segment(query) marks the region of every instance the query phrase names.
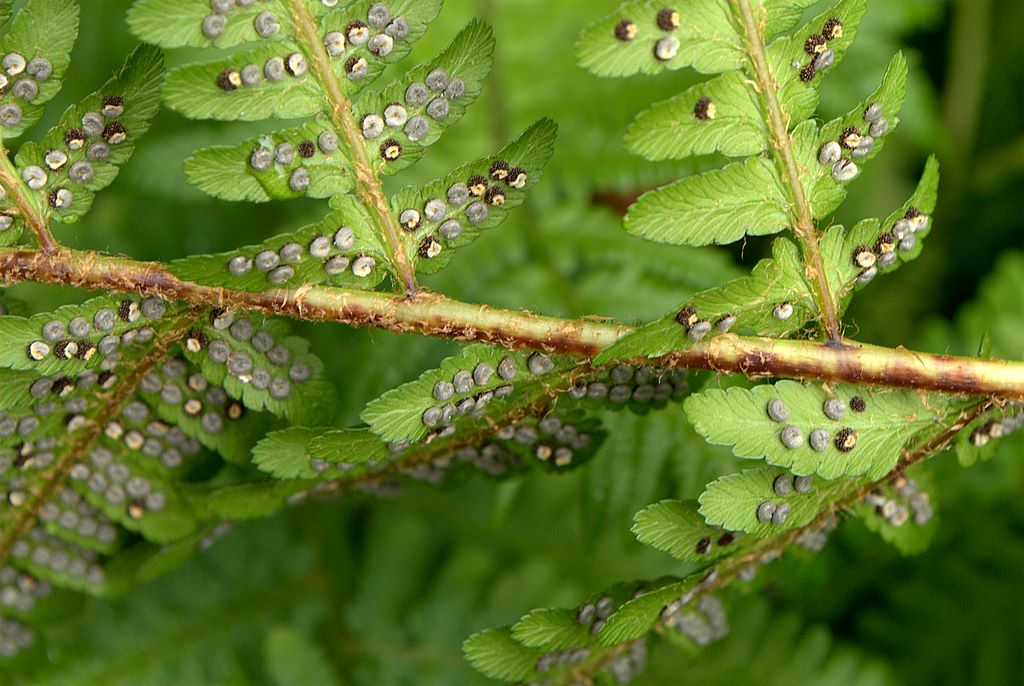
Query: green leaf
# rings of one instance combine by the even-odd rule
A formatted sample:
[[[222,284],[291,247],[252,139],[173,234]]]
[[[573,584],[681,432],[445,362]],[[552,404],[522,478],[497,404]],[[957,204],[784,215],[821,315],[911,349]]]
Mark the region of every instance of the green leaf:
[[[789,202],[774,165],[766,158],[752,158],[744,162],[731,164],[723,168],[687,178],[643,195],[630,209],[626,217],[625,226],[630,233],[660,242],[695,246],[732,243],[746,235],[766,235],[780,232],[789,226]]]
[[[292,427],[279,431],[272,432],[259,441],[253,451],[253,463],[263,471],[278,479],[316,479],[316,474],[310,466],[310,460],[306,453],[306,445],[319,434],[315,428]]]
[[[379,57],[369,51],[369,42],[358,45],[346,40],[344,52],[329,57],[332,74],[319,75],[321,45],[314,47],[303,44],[306,34],[291,27],[291,12],[283,10],[273,14],[279,17],[280,28],[274,39],[228,58],[180,67],[170,73],[165,90],[168,103],[187,117],[253,121],[269,117],[298,118],[329,110],[324,93],[339,89],[350,97],[374,80],[386,66],[403,58],[440,9],[440,0],[399,0],[388,4],[392,14],[408,23],[408,36],[394,42],[387,56]],[[161,12],[173,12],[176,8],[164,0],[157,0],[133,15],[133,26],[142,34],[168,45],[209,44],[198,35],[204,18],[192,15],[185,17],[186,28],[174,28],[173,22],[162,28],[153,28],[160,20]],[[365,23],[371,2],[365,0],[336,11],[326,12],[320,20],[316,40],[322,44],[328,34],[336,32],[347,34],[351,23],[358,19]],[[231,45],[250,33],[253,24],[237,21],[232,16],[219,40]],[[305,69],[296,76],[284,68],[276,70],[281,79],[273,80],[274,68],[266,66],[272,60],[283,60],[293,55],[304,62]],[[352,80],[346,65],[365,61],[365,76]],[[225,90],[218,85],[219,76],[232,73],[236,85]],[[243,68],[249,66],[256,80],[249,85],[240,78]]]
[[[175,426],[159,420],[144,403],[130,398],[139,361],[152,352],[158,341],[190,320],[156,299],[144,300],[100,298],[20,321],[21,326],[42,339],[74,341],[85,351],[87,342],[102,349],[102,370],[98,373],[85,366],[68,363],[52,375],[43,371],[10,373],[22,386],[16,392],[25,402],[0,415],[3,448],[17,448],[18,482],[11,485],[24,492],[11,502],[51,487],[54,479],[70,477],[43,506],[38,520],[48,533],[81,548],[106,554],[121,543],[114,522],[153,541],[168,542],[192,532],[196,523],[189,504],[180,498],[174,472],[202,449],[200,443]],[[82,580],[84,572],[61,566],[55,570]],[[16,542],[20,550],[26,538]]]
[[[657,20],[659,11],[668,7],[665,3],[653,0],[638,0],[622,4],[615,12],[585,29],[579,39],[576,48],[577,60],[582,67],[600,76],[628,76],[639,73],[654,74],[691,66],[700,72],[712,73],[739,69],[745,61],[742,38],[735,25],[728,3],[724,0],[690,0],[678,14],[679,28],[667,31],[660,28]],[[662,40],[677,41],[677,55],[662,62],[655,55],[656,45]],[[632,40],[620,40],[616,30],[622,21],[630,21],[637,32]]]
[[[902,682],[892,672],[891,668],[874,654],[851,647],[822,625],[808,625],[805,616],[796,611],[781,610],[768,599],[751,595],[732,605],[729,615],[730,633],[727,638],[701,648],[697,656],[669,661],[662,669],[653,663],[645,675],[649,683],[662,683],[658,677],[671,681],[684,665],[687,682],[697,684],[800,684],[804,686],[894,686]],[[686,652],[694,652],[692,643],[684,647],[679,644],[687,640],[681,633],[668,631],[664,636]],[[900,591],[886,596],[893,599],[905,590],[901,586]],[[925,601],[933,598],[934,594],[921,594]]]
[[[587,417],[581,412],[558,411],[540,419],[532,417],[498,430],[492,437],[481,445],[479,452],[458,451],[457,456],[464,459],[471,458],[477,466],[489,471],[488,467],[495,459],[506,462],[517,468],[524,466],[544,469],[549,472],[561,473],[580,467],[595,455],[607,436],[599,420]],[[502,476],[504,472],[494,471],[495,475]]]
[[[818,0],[761,0],[762,4],[766,6],[766,22],[765,31],[768,38],[790,30],[796,25],[803,16],[805,10],[818,2]]]
[[[661,356],[673,350],[682,343],[685,336],[673,315],[643,326],[627,334],[600,352],[594,359],[595,364],[602,365],[618,360],[630,360]]]
[[[281,321],[270,320],[260,323],[243,316],[215,312],[211,320],[186,336],[184,350],[186,357],[201,370],[210,383],[220,385],[233,397],[240,400],[250,409],[267,411],[287,418],[294,424],[311,425],[330,417],[329,403],[334,396],[333,386],[323,376],[323,362],[309,351],[309,341],[289,334],[289,327]]]
[[[325,431],[311,438],[306,445],[306,453],[310,458],[334,464],[347,469],[353,465],[383,461],[391,455],[386,443],[370,431],[363,429],[342,429]]]
[[[743,543],[737,543],[733,534],[708,525],[698,512],[697,503],[692,501],[665,500],[649,506],[635,515],[632,530],[639,541],[670,554],[678,559],[689,562],[706,562],[734,553]]]
[[[992,430],[998,424],[999,438],[1006,434],[1003,411],[988,413],[966,425],[956,436],[953,441],[953,447],[960,465],[964,467],[971,467],[979,462],[986,462],[997,454],[1000,441],[993,439]],[[1012,428],[1016,423],[1011,412],[1009,424]]]
[[[9,314],[22,315],[27,312],[27,308],[24,302],[18,298],[12,297],[8,292],[0,292],[0,316]]]
[[[633,152],[651,160],[681,159],[691,156],[719,152],[728,156],[747,156],[763,152],[768,146],[768,135],[760,103],[745,74],[739,71],[728,73],[692,87],[672,98],[657,104],[638,115],[630,127],[626,139],[627,146]]]
[[[660,580],[651,585],[650,589],[640,593],[634,598],[624,603],[608,618],[598,635],[598,641],[603,646],[616,646],[640,638],[649,632],[657,622],[666,605],[691,592],[699,583],[700,575],[695,575],[682,580],[673,578]]]
[[[265,0],[245,6],[232,4],[231,9],[223,14],[216,14],[207,0],[137,0],[128,11],[127,22],[133,33],[141,40],[167,48],[190,47],[210,47],[227,48],[244,43],[269,40],[256,32],[254,21],[262,12],[271,12],[280,28],[268,39],[275,41],[295,35],[292,16],[283,0]],[[204,19],[218,16],[224,21],[210,20],[209,33],[216,33],[211,25],[220,25],[220,33],[211,39],[204,30]]]
[[[0,411],[4,411],[26,407],[32,403],[32,394],[30,390],[32,383],[39,379],[38,374],[30,371],[16,371],[3,368],[0,372]]]
[[[839,225],[829,227],[819,244],[831,289],[838,296],[842,310],[848,306],[854,292],[867,286],[880,273],[890,273],[906,262],[919,256],[923,248],[923,240],[931,231],[931,214],[936,206],[939,171],[937,160],[933,157],[928,160],[915,194],[883,222],[876,219],[864,219],[847,232]],[[872,251],[874,264],[865,268],[859,262],[867,251]],[[904,236],[905,240],[897,238],[898,234]]]
[[[762,467],[724,476],[709,484],[699,499],[700,511],[708,524],[720,526],[732,531],[740,531],[764,538],[786,531],[808,526],[829,505],[854,487],[855,483],[848,480],[826,481],[815,477],[811,490],[804,494],[791,489],[789,495],[780,496],[772,486],[780,476],[789,479],[791,475],[787,471],[771,467]],[[758,510],[765,501],[779,506],[788,505],[790,509],[784,523],[763,522],[758,519]]]
[[[186,492],[192,505],[198,510],[204,510],[205,517],[211,520],[243,520],[264,518],[284,508],[288,503],[289,498],[308,489],[315,484],[304,480],[268,480],[220,487],[196,487]]]
[[[0,317],[0,334],[7,343],[0,352],[0,367],[32,371],[39,375],[78,373],[99,367],[110,353],[143,350],[152,338],[155,328],[180,313],[182,309],[177,305],[169,305],[152,298],[102,296],[78,305],[63,306],[50,313],[42,313],[26,318],[10,315]],[[80,318],[84,319],[86,335],[79,337],[71,335],[68,325]],[[51,322],[56,322],[57,335],[47,338],[43,328]]]
[[[256,202],[304,197],[325,198],[349,192],[354,187],[354,178],[344,151],[338,148],[337,135],[325,120],[317,119],[297,128],[268,133],[233,146],[221,146],[199,150],[185,161],[185,172],[190,183],[211,195],[225,200]],[[302,174],[308,175],[308,186],[296,191],[297,177]]]
[[[294,427],[268,434],[253,450],[253,462],[262,470],[280,479],[328,480],[348,477],[365,472],[365,469],[354,469],[355,465],[380,462],[392,455],[386,444],[379,437],[364,429],[332,430]]]
[[[387,66],[400,60],[408,54],[412,46],[425,32],[429,23],[434,20],[441,8],[443,0],[391,0],[387,5],[393,17],[401,17],[409,26],[408,34],[404,39],[395,41],[392,51],[384,57],[377,56],[368,49],[369,43],[358,46],[348,42],[344,53],[333,58],[334,72],[345,93],[351,97],[373,82]],[[351,23],[356,20],[367,22],[368,8],[380,0],[361,0],[339,11],[325,11],[320,23],[320,35],[325,36],[332,31],[347,32]],[[354,80],[349,74],[345,64],[365,58],[367,66],[366,76]]]
[[[39,531],[33,536],[30,543],[24,546],[18,546],[11,551],[10,560],[12,566],[30,574],[34,578],[47,581],[57,586],[95,595],[104,592],[106,579],[101,562],[94,553],[43,532]],[[67,556],[67,566],[63,569],[54,569],[45,558],[42,564],[38,558],[33,557],[32,551],[42,549],[50,554]]]
[[[144,583],[164,575],[180,567],[190,560],[197,552],[207,546],[221,533],[231,526],[222,524],[217,526],[198,530],[192,534],[167,545],[146,547],[131,551],[135,554],[123,553],[117,557],[109,567],[119,568],[123,565],[129,567],[132,583]]]
[[[286,71],[280,81],[272,81],[263,76],[257,84],[226,91],[218,87],[218,79],[225,71],[239,70],[251,64],[263,69],[268,62],[301,52],[297,45],[288,41],[279,41],[272,44],[260,46],[228,58],[178,67],[169,72],[164,88],[164,98],[169,106],[189,118],[204,119],[255,121],[272,117],[283,119],[307,117],[317,114],[324,106],[323,92],[310,67],[299,76],[294,76]]]
[[[759,261],[749,276],[734,280],[717,289],[705,291],[695,296],[691,303],[700,318],[716,324],[725,316],[737,317],[731,330],[750,332],[759,336],[784,337],[797,331],[818,316],[798,246],[791,239],[776,239],[772,246],[772,258]],[[793,306],[793,314],[781,320],[776,312],[776,307],[787,303]]]
[[[444,51],[428,62],[412,69],[381,90],[366,93],[353,104],[353,112],[356,122],[363,126],[365,136],[367,116],[386,117],[388,106],[397,102],[405,112],[395,120],[396,125],[385,125],[381,134],[366,138],[367,155],[378,173],[390,175],[410,166],[421,158],[426,148],[436,142],[447,128],[455,124],[481,93],[484,81],[491,69],[494,49],[493,30],[481,20],[473,20],[461,31]],[[438,69],[443,69],[451,80],[461,81],[465,91],[457,97],[451,86],[442,91],[429,92],[422,103],[407,97],[408,90],[413,84],[424,85],[427,75]],[[380,154],[381,144],[386,140],[396,140],[402,145],[402,155],[397,160],[385,161]],[[407,133],[416,122],[426,123],[426,134],[416,133],[413,140]],[[434,103],[445,104],[445,113],[435,112],[429,107]]]
[[[840,142],[841,133],[850,128],[856,128],[862,135],[869,135],[871,124],[865,120],[864,115],[868,105],[877,104],[883,108],[883,116],[888,123],[888,132],[885,136],[873,137],[873,148],[866,156],[853,158],[849,153],[844,153],[844,158],[850,159],[862,169],[866,163],[875,158],[884,148],[885,140],[897,127],[900,121],[897,115],[903,104],[908,76],[906,58],[899,52],[891,61],[881,84],[877,90],[855,109],[823,126],[819,133],[810,127],[799,126],[795,135],[794,153],[803,168],[810,170],[809,174],[801,174],[801,181],[812,207],[816,218],[826,217],[837,209],[845,197],[847,182],[839,182],[832,175],[833,165],[819,162],[819,154],[823,145],[831,141]]]
[[[67,488],[48,497],[40,510],[38,526],[51,535],[85,551],[94,551],[101,554],[110,554],[124,544],[122,532],[110,518],[73,488]],[[32,475],[30,470],[34,465],[21,469],[21,477],[33,483],[41,482],[42,478]],[[33,437],[35,446],[42,445],[55,437],[52,431]],[[69,446],[59,439],[54,446],[54,454],[62,457],[67,454]],[[37,450],[34,460],[41,458],[41,450]],[[89,467],[95,467],[90,461],[84,461]]]
[[[834,18],[842,21],[842,36],[828,41],[827,46],[834,54],[835,64],[839,64],[856,37],[859,24],[866,10],[867,0],[843,0],[830,9],[808,22],[791,37],[778,40],[767,47],[767,59],[769,66],[779,85],[779,101],[787,120],[800,123],[813,116],[818,104],[818,88],[824,75],[834,70],[835,66],[823,71],[817,71],[813,79],[807,82],[801,79],[800,72],[815,60],[804,51],[806,39],[822,32],[826,21]]]
[[[535,674],[535,663],[542,653],[525,647],[516,641],[508,628],[486,630],[473,635],[464,642],[463,649],[466,659],[481,673],[491,678],[512,681],[527,679]]]
[[[262,243],[243,247],[227,253],[187,257],[170,263],[169,270],[183,280],[249,291],[263,291],[273,287],[296,287],[306,284],[327,284],[350,288],[371,289],[382,281],[390,264],[387,253],[378,236],[366,207],[351,197],[335,198],[335,209],[318,223],[267,240]],[[274,261],[275,267],[262,269],[256,265],[256,258],[261,255],[260,264],[264,266]],[[237,274],[231,270],[232,260],[245,273]],[[364,269],[372,259],[372,266],[368,272]],[[282,251],[287,260],[282,259]]]
[[[206,447],[215,451],[228,461],[241,464],[247,463],[252,449],[259,437],[267,428],[265,418],[256,413],[247,412],[242,404],[230,398],[223,388],[209,383],[196,368],[186,364],[179,358],[172,358],[150,372],[142,379],[136,393],[155,413],[164,422],[172,424],[186,436],[196,439]],[[163,431],[167,429],[150,425],[153,431]]]
[[[533,610],[511,628],[513,638],[528,648],[541,648],[547,651],[557,651],[580,647],[589,644],[593,639],[590,627],[577,621],[574,610],[555,608]]]
[[[696,430],[713,444],[730,446],[738,457],[766,460],[770,464],[788,468],[798,475],[818,474],[827,479],[865,475],[874,480],[881,479],[896,466],[903,448],[915,434],[932,426],[950,411],[951,399],[935,395],[925,397],[912,390],[870,389],[844,385],[835,386],[830,393],[820,386],[790,381],[781,381],[773,385],[762,385],[752,388],[712,389],[690,396],[683,405]],[[775,421],[768,415],[768,404],[780,400],[789,414],[785,421]],[[782,435],[785,427],[795,427],[802,442],[793,449],[783,444]],[[825,402],[833,399],[841,400],[842,410],[830,410],[838,419],[833,419],[825,414]],[[812,447],[812,432],[818,430],[825,432],[820,451]],[[853,398],[860,398],[866,408],[860,412],[853,411],[858,404]],[[852,448],[842,451],[839,446],[844,443]]]
[[[368,404],[361,416],[373,432],[387,441],[415,441],[424,437],[432,430],[446,426],[443,415],[447,414],[448,425],[467,413],[480,415],[492,398],[499,399],[514,393],[516,387],[537,380],[542,381],[551,371],[538,375],[530,372],[531,360],[537,369],[547,369],[551,359],[538,353],[515,353],[499,348],[483,345],[473,345],[464,348],[460,354],[443,360],[439,368],[424,373],[416,380],[395,388]],[[460,415],[459,406],[466,408]]]
[[[403,232],[407,256],[423,273],[434,273],[447,265],[452,258],[452,249],[462,247],[472,242],[485,230],[494,228],[503,222],[509,211],[523,203],[529,190],[540,181],[543,169],[552,154],[557,127],[552,121],[544,119],[537,122],[495,155],[463,166],[443,179],[435,181],[421,188],[407,187],[394,196],[391,205],[399,223],[404,212],[412,210],[420,215],[419,229]],[[449,189],[456,184],[468,184],[477,177],[485,177],[491,198],[470,196],[466,202],[456,205],[449,201]],[[438,221],[427,220],[426,204],[434,199],[444,204],[444,216]],[[500,182],[491,177],[492,170],[516,171],[516,187],[510,175]],[[440,248],[440,252],[435,253],[425,248],[432,245]]]
[[[587,466],[580,489],[581,523],[584,546],[596,545],[614,531],[610,539],[632,546],[631,537],[621,524],[647,505],[667,496],[684,496],[699,493],[705,483],[719,475],[733,464],[733,458],[728,452],[709,445],[690,427],[681,404],[674,404],[663,409],[640,416],[624,414],[602,416],[602,424],[608,435],[600,457]],[[692,385],[697,386],[699,377],[694,377]],[[617,456],[611,460],[603,459],[608,455]]]
[[[663,409],[668,402],[681,399],[689,393],[691,386],[691,375],[683,369],[644,365],[635,366],[623,364],[599,371],[576,383],[567,395],[559,400],[561,408],[573,403],[586,410],[628,409],[638,414],[646,414],[654,409]]]
[[[95,193],[111,184],[117,176],[120,167],[130,159],[138,139],[148,131],[150,121],[159,110],[159,91],[163,68],[162,56],[156,48],[143,46],[136,49],[128,58],[122,70],[97,91],[78,104],[66,110],[57,126],[49,131],[39,143],[27,143],[20,148],[16,157],[16,165],[21,170],[30,165],[38,166],[47,173],[47,182],[40,190],[27,192],[40,194],[39,204],[54,219],[67,223],[76,222],[91,207]],[[121,97],[123,114],[104,114],[104,101],[109,97]],[[66,143],[67,132],[73,129],[80,131],[85,142],[76,148]],[[57,208],[58,192],[71,192],[71,201]],[[125,140],[105,135],[108,131],[115,135],[119,131],[126,134]],[[90,130],[85,117],[94,128]]]
[[[302,684],[309,686],[338,686],[340,683],[319,646],[308,636],[290,627],[280,626],[272,630],[265,639],[265,653],[267,665],[267,671],[277,686],[295,686]]]
[[[121,529],[99,509],[93,506],[85,499],[70,490],[66,490],[49,498],[41,510],[42,527],[49,534],[81,549],[109,555],[123,546],[125,537]]]
[[[75,0],[30,0],[18,11],[7,31],[0,39],[0,54],[7,55],[13,53],[21,55],[28,64],[35,59],[43,59],[49,62],[52,72],[44,79],[37,79],[26,74],[19,79],[10,78],[10,85],[0,97],[0,106],[14,105],[20,114],[17,123],[10,126],[0,125],[0,135],[6,139],[18,136],[42,117],[45,103],[52,99],[61,89],[62,80],[70,61],[70,54],[75,42],[78,30],[79,8]],[[15,95],[16,85],[21,80],[28,81],[37,87],[35,96],[25,100]]]
[[[750,275],[735,279],[721,287],[701,292],[680,308],[693,307],[697,322],[706,322],[712,325],[707,337],[722,335],[723,331],[749,333],[762,336],[783,337],[800,330],[818,315],[806,276],[799,249],[791,239],[780,238],[773,242],[773,257],[759,262]],[[690,327],[685,327],[676,320],[678,310],[662,319],[647,325],[625,336],[597,356],[594,362],[601,364],[617,359],[644,357],[656,358],[676,350],[690,348],[696,343],[689,336]],[[792,306],[792,313],[784,319],[779,318],[776,308],[787,303]]]
[[[923,469],[916,469],[892,482],[881,484],[869,494],[867,498],[856,506],[855,510],[869,530],[877,533],[887,542],[891,544],[904,555],[916,555],[927,549],[936,534],[937,522],[934,512],[935,505],[930,495],[935,486],[930,472]]]
[[[595,642],[594,638],[605,624],[605,620],[644,589],[644,585],[631,582],[616,584],[587,598],[579,607],[568,609],[539,609],[527,614],[511,628],[512,637],[526,647],[540,649],[547,653],[565,651],[576,648],[586,647],[590,653],[589,659],[601,664],[601,654],[589,649]]]
[[[890,265],[877,269],[882,273],[890,273],[906,263],[917,258],[923,250],[923,240],[930,234],[932,222],[930,216],[935,210],[939,180],[939,165],[936,157],[930,157],[915,192],[908,201],[886,218],[881,224],[877,220],[863,221],[843,236],[842,249],[835,259],[841,274],[842,293],[846,294],[867,284],[859,282],[858,278],[864,271],[853,262],[852,257],[860,247],[872,248],[880,257],[879,238],[888,233],[887,241],[894,246],[895,258]],[[912,208],[923,216],[925,224],[916,230],[907,230],[908,222],[899,222],[914,213]],[[903,240],[889,240],[889,236],[893,236],[900,231],[908,231]],[[909,223],[911,229],[916,225]]]
[[[169,469],[142,452],[142,445],[138,450],[129,447],[129,435],[133,427],[117,420],[105,427],[106,434],[102,437],[90,455],[94,470],[98,470],[96,452],[104,450],[113,457],[113,461],[127,468],[128,476],[125,481],[123,502],[113,502],[104,490],[95,491],[88,482],[75,482],[75,487],[88,502],[124,528],[139,533],[148,540],[158,543],[169,543],[190,533],[196,528],[196,521],[190,505],[180,494],[176,485],[170,478]],[[146,502],[143,498],[133,498],[127,491],[127,482],[133,479],[144,479],[149,485],[148,489],[151,494],[159,493],[163,497],[164,505],[158,509],[138,507]],[[123,439],[113,437],[111,424],[119,424],[124,432]],[[136,429],[136,433],[144,440],[144,434]],[[187,454],[190,450],[183,446],[178,446]]]
[[[192,531],[194,526],[193,515],[188,505],[179,497],[177,479],[197,462],[201,447],[200,441],[189,435],[196,432],[194,423],[189,433],[165,421],[142,400],[132,399],[125,403],[117,416],[102,427],[102,434],[84,462],[92,470],[89,478],[75,480],[80,491],[110,517],[130,530],[138,530],[147,538],[156,542],[167,543]],[[161,508],[146,507],[141,514],[133,511],[132,503],[146,504],[146,498],[132,494],[128,482],[135,476],[150,483],[149,492],[162,494],[166,504]],[[104,497],[104,491],[92,479],[96,473],[107,473],[111,488],[120,482],[126,496],[120,501]],[[180,360],[172,359],[163,365],[167,376],[173,378],[185,367]],[[113,462],[127,468],[127,475],[119,479],[107,467]],[[217,413],[213,402],[201,403],[208,414]],[[191,403],[188,409],[199,409]]]

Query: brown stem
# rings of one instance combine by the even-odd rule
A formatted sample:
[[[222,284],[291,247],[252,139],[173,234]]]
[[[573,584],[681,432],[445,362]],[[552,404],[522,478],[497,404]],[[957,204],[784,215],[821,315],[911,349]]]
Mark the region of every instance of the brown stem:
[[[158,339],[150,350],[132,368],[121,384],[108,396],[99,398],[100,412],[83,430],[64,456],[44,475],[40,486],[11,525],[0,538],[0,568],[4,565],[15,542],[24,537],[36,525],[40,510],[61,485],[65,483],[76,462],[91,449],[107,424],[116,417],[143,377],[166,356],[167,352],[196,321],[202,308],[193,308],[184,314]]]
[[[13,200],[23,220],[33,232],[41,250],[48,253],[56,252],[60,246],[49,231],[47,218],[40,213],[25,193],[26,187],[18,178],[16,169],[11,162],[5,149],[0,148],[0,185],[7,196]]]
[[[587,319],[571,320],[462,302],[426,292],[411,296],[317,286],[250,292],[197,284],[176,278],[163,265],[62,248],[54,254],[0,247],[0,280],[38,282],[72,286],[93,290],[139,293],[206,306],[247,310],[305,320],[328,321],[455,339],[504,345],[511,348],[532,349],[591,358],[632,330],[627,326]],[[969,358],[916,352],[848,342],[839,348],[810,341],[744,337],[728,334],[670,353],[660,360],[662,364],[755,376],[788,377],[1012,398],[1024,398],[1024,362]]]
[[[776,158],[784,174],[784,182],[788,187],[793,198],[794,232],[802,247],[806,274],[819,309],[822,325],[829,339],[838,342],[841,336],[837,311],[827,279],[827,275],[818,242],[818,237],[812,211],[800,178],[798,165],[792,153],[792,139],[778,97],[780,87],[767,61],[765,48],[763,23],[758,22],[748,0],[732,0],[739,12],[748,52],[753,66],[758,88],[767,111]]]
[[[391,248],[394,267],[406,290],[407,295],[414,296],[417,292],[415,272],[406,255],[398,227],[379,178],[374,171],[366,150],[365,142],[352,112],[351,102],[346,96],[336,76],[332,62],[324,46],[315,20],[304,0],[291,0],[292,13],[299,35],[313,59],[313,67],[326,91],[333,123],[341,136],[350,155],[356,181],[356,193],[374,215],[375,222]]]

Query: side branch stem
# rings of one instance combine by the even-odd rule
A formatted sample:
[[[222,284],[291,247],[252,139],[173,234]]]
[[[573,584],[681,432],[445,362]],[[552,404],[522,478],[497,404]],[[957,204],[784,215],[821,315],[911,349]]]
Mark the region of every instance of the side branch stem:
[[[748,51],[754,70],[759,90],[767,110],[775,154],[785,176],[784,181],[789,188],[793,199],[794,231],[802,246],[807,277],[812,287],[821,317],[821,323],[829,339],[838,342],[841,336],[837,311],[827,279],[827,274],[821,254],[812,210],[801,182],[797,163],[792,152],[792,139],[778,99],[780,87],[771,70],[766,57],[763,24],[757,20],[748,0],[733,0],[739,11]]]
[[[0,279],[9,282],[30,281],[79,287],[92,290],[138,293],[205,306],[246,310],[306,320],[329,321],[453,339],[467,340],[591,358],[632,330],[628,326],[585,319],[572,320],[463,302],[426,292],[411,296],[317,286],[250,292],[203,285],[181,280],[159,264],[66,249],[51,254],[0,247]],[[735,336],[730,333],[667,355],[660,360],[663,364],[757,377],[783,377],[961,393],[1017,399],[1024,398],[1024,362],[946,356],[851,343],[837,348],[816,342]]]
[[[39,213],[34,205],[25,194],[25,187],[18,178],[16,169],[11,162],[5,149],[0,148],[0,186],[3,190],[14,202],[22,219],[34,234],[41,250],[45,252],[55,252],[60,246],[49,231],[47,219]]]
[[[333,122],[350,156],[355,178],[356,192],[375,216],[375,222],[391,249],[392,262],[409,296],[417,292],[415,273],[406,256],[400,232],[379,178],[374,170],[366,149],[365,140],[353,115],[350,101],[345,94],[336,76],[333,64],[320,38],[316,21],[303,0],[291,0],[292,14],[300,36],[313,59],[313,67],[325,89]]]

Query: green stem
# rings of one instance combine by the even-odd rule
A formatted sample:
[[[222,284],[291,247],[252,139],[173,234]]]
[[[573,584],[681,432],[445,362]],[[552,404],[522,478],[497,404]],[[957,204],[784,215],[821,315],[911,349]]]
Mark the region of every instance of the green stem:
[[[757,20],[748,0],[732,0],[739,14],[758,89],[767,112],[775,156],[793,200],[793,230],[802,247],[806,272],[821,318],[821,323],[830,341],[837,341],[841,339],[837,309],[827,279],[827,275],[820,249],[812,210],[800,179],[799,168],[792,152],[792,138],[778,96],[780,87],[767,61],[764,37],[764,23]]]
[[[356,182],[356,193],[372,213],[378,229],[384,236],[391,250],[394,269],[403,283],[408,295],[414,295],[417,291],[414,269],[407,259],[401,235],[379,178],[373,169],[360,128],[354,117],[350,100],[346,96],[336,76],[333,63],[323,44],[316,21],[306,4],[305,0],[291,0],[293,18],[299,35],[312,58],[313,67],[325,89],[333,123],[350,155]]]
[[[250,292],[197,284],[177,278],[162,265],[64,248],[53,254],[0,247],[0,279],[10,282],[27,281],[73,286],[91,290],[139,293],[203,306],[239,309],[314,321],[329,321],[460,340],[468,340],[591,358],[632,330],[622,324],[594,321],[587,318],[572,320],[463,302],[426,292],[411,296],[317,286]],[[1024,398],[1024,362],[946,356],[846,342],[842,347],[811,341],[747,337],[725,334],[664,356],[661,364],[757,377],[772,376],[1013,398]]]
[[[49,231],[47,218],[41,213],[26,193],[26,187],[18,177],[18,171],[11,161],[7,150],[0,147],[0,186],[6,195],[12,199],[21,217],[34,234],[41,250],[45,252],[55,252],[60,246]]]

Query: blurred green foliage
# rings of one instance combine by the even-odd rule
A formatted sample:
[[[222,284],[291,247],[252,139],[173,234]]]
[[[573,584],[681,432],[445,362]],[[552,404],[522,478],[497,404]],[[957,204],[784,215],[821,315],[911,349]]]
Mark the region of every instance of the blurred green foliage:
[[[47,660],[31,666],[22,684],[419,685],[484,683],[461,658],[460,642],[476,630],[513,621],[531,608],[570,604],[611,582],[682,572],[668,557],[637,543],[628,532],[633,512],[662,497],[695,497],[707,481],[736,467],[734,459],[694,437],[678,407],[647,416],[608,416],[611,439],[587,470],[564,477],[531,476],[501,485],[479,478],[439,489],[413,485],[394,503],[361,499],[312,505],[234,530],[181,569],[114,601],[93,601],[48,634]],[[627,155],[620,141],[632,114],[696,80],[690,73],[618,81],[597,79],[574,67],[573,46],[579,28],[614,8],[616,0],[449,0],[412,60],[434,53],[473,15],[493,23],[498,41],[496,65],[482,100],[403,182],[427,180],[488,152],[538,116],[552,116],[562,126],[557,151],[544,182],[523,211],[464,251],[457,264],[428,285],[460,299],[565,315],[604,315],[636,323],[660,316],[694,292],[730,279],[766,253],[767,242],[750,240],[738,253],[654,246],[624,235],[619,212],[635,193],[694,170],[695,164],[653,165]],[[996,354],[1019,357],[1024,347],[1024,259],[1002,254],[1024,246],[1020,190],[1024,177],[1024,41],[1024,5],[1017,0],[874,0],[853,50],[823,88],[821,117],[828,119],[868,93],[896,49],[904,49],[911,64],[910,90],[900,132],[853,189],[836,222],[883,214],[909,194],[928,153],[939,152],[945,173],[934,231],[921,261],[861,293],[847,321],[849,335],[872,342],[972,354],[995,321]],[[922,556],[905,560],[858,524],[844,527],[820,556],[794,555],[767,570],[753,592],[727,594],[734,634],[721,645],[691,659],[670,646],[655,646],[651,668],[639,683],[804,683],[1007,684],[1024,682],[1023,444],[1019,437],[1004,444],[995,458],[967,473],[948,455],[935,462],[942,518],[936,543]],[[191,122],[164,111],[113,189],[97,197],[95,209],[79,224],[61,228],[59,238],[72,245],[161,260],[231,248],[302,225],[323,210],[312,201],[251,205],[218,202],[186,186],[181,162],[196,148],[253,135],[253,126]],[[453,345],[410,336],[306,325],[340,390],[336,421],[350,426],[366,402],[440,360]],[[49,127],[65,107],[106,79],[136,43],[123,24],[124,0],[87,0],[67,86],[39,127]],[[11,289],[36,311],[83,296],[72,291],[28,285]],[[955,316],[1001,259],[1001,269],[978,303]],[[1017,303],[1017,318],[1001,316],[1006,303]],[[194,55],[172,54],[171,65]]]

